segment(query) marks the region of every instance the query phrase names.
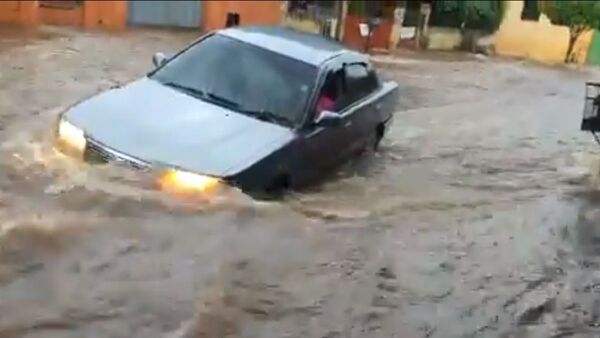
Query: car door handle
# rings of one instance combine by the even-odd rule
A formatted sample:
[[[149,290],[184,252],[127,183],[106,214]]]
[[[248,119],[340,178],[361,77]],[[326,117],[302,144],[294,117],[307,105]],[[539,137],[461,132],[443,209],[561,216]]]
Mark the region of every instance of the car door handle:
[[[350,127],[352,125],[352,121],[350,120],[348,121],[342,126],[346,127]]]
[[[382,106],[381,104],[377,104],[375,107],[376,110],[379,111],[381,110]]]

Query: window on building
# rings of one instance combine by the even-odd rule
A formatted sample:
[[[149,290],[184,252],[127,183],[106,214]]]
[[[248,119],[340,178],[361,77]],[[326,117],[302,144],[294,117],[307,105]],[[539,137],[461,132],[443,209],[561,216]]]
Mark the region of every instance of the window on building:
[[[76,8],[82,5],[83,4],[83,0],[42,0],[38,2],[40,7],[50,8],[71,9]]]
[[[333,12],[335,11],[335,1],[323,1],[297,0],[293,0],[288,2],[288,14],[292,16],[312,18],[317,18],[321,17],[325,15],[333,16]]]
[[[406,4],[405,10],[406,10],[403,23],[403,26],[408,27],[414,27],[418,26],[419,22],[421,3],[421,1],[407,1]]]
[[[538,20],[540,16],[540,12],[538,0],[525,0],[524,3],[523,9],[521,15],[521,19],[523,20],[527,20],[538,21]]]
[[[364,17],[390,17],[393,15],[393,11],[397,5],[396,1],[368,0],[354,0],[349,2],[348,9],[348,14]]]

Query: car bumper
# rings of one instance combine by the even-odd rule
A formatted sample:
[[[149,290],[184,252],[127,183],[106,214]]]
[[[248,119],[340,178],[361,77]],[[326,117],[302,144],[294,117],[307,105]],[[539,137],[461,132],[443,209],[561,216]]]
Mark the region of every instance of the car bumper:
[[[85,161],[93,163],[111,163],[122,166],[131,168],[137,170],[142,170],[147,171],[152,169],[153,165],[150,163],[122,153],[111,148],[93,139],[88,137],[83,157]]]
[[[162,190],[182,195],[213,192],[218,188],[222,188],[226,186],[232,186],[231,181],[225,178],[209,176],[180,170],[167,165],[152,163],[124,154],[88,137],[86,146],[83,157],[86,162],[91,163],[109,163],[138,171],[151,172],[151,175],[156,175],[156,187]]]

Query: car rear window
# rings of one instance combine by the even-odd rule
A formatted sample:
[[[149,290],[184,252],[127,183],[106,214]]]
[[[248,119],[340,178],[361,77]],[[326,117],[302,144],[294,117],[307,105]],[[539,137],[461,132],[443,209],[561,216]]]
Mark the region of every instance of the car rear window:
[[[295,123],[301,120],[307,100],[312,90],[318,69],[314,66],[226,36],[215,34],[204,39],[173,59],[153,74],[151,78],[164,83],[175,83],[205,92],[209,92],[236,103],[245,110],[260,111],[269,111]]]

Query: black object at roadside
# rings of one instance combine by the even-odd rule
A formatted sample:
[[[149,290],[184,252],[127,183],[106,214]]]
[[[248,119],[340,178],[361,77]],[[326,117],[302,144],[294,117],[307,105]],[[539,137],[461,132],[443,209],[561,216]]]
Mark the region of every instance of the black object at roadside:
[[[240,17],[239,13],[232,12],[228,12],[226,18],[226,22],[225,26],[228,28],[230,27],[239,26],[240,22]]]

